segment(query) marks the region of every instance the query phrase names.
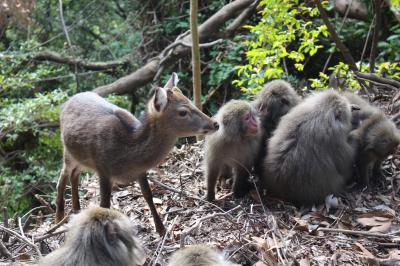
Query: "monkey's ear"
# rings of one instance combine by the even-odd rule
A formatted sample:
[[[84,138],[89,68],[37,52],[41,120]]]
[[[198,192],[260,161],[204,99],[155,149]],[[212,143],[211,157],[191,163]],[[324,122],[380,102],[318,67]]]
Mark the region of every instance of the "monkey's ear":
[[[119,228],[117,224],[110,222],[106,222],[106,224],[104,226],[105,234],[108,242],[113,242],[117,239],[118,231],[119,233]]]
[[[165,109],[167,105],[168,101],[167,90],[163,88],[159,87],[155,89],[155,92],[153,100],[152,98],[151,107],[151,111],[159,112],[163,112]]]
[[[179,80],[178,75],[174,72],[173,72],[170,78],[166,84],[165,84],[164,88],[167,89],[173,89],[171,88],[176,87]]]

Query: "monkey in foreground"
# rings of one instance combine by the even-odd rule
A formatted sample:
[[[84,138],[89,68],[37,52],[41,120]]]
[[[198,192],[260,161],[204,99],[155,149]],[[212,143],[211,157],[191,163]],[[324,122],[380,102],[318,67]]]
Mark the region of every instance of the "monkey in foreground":
[[[256,97],[253,103],[256,109],[259,113],[262,126],[264,130],[263,135],[264,135],[263,139],[269,139],[273,131],[277,126],[282,116],[289,112],[290,108],[291,109],[299,103],[301,99],[300,97],[291,85],[287,82],[283,80],[278,79],[270,82],[266,84]]]
[[[116,265],[127,266],[142,265],[144,262],[145,254],[139,242],[134,235],[135,231],[131,223],[127,217],[118,211],[110,209],[96,207],[87,209],[72,218],[70,224],[70,228],[66,236],[64,245],[40,260],[39,266],[52,266],[56,265],[63,266],[103,266]]]
[[[247,179],[256,159],[261,139],[260,123],[255,110],[248,102],[241,100],[231,100],[220,108],[215,117],[220,126],[218,131],[205,137],[205,174],[207,182],[207,200],[211,201],[215,199],[215,189],[216,183],[219,177],[233,174],[233,191],[235,197],[242,197],[252,187]]]
[[[395,151],[400,142],[400,133],[393,122],[385,116],[385,114],[378,108],[372,105],[358,96],[350,93],[345,93],[344,95],[352,104],[357,104],[361,109],[354,113],[352,122],[354,130],[350,134],[350,140],[355,146],[356,150],[355,161],[357,169],[358,182],[363,185],[369,186],[370,181],[373,177],[378,178],[382,176],[381,169],[381,165],[382,161]]]
[[[356,106],[351,106],[348,100],[334,91],[326,91],[309,96],[302,102],[289,111],[287,115],[283,116],[268,144],[268,156],[264,159],[262,180],[268,194],[294,203],[298,205],[310,205],[322,202],[328,194],[340,192],[351,175],[354,156],[354,149],[348,141],[348,136],[351,130],[351,115]]]
[[[168,266],[239,266],[224,259],[223,255],[217,252],[213,249],[207,246],[203,245],[193,245],[195,246],[186,247],[175,252],[170,259]]]

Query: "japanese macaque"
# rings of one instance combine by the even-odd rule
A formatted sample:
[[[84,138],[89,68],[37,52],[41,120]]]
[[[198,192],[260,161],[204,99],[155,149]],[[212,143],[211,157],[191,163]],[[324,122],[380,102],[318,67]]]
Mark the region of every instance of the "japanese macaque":
[[[291,85],[287,82],[283,80],[274,80],[266,84],[256,97],[256,98],[253,102],[253,104],[259,113],[262,126],[264,130],[263,135],[264,135],[264,139],[268,139],[277,126],[282,116],[289,112],[290,108],[291,109],[299,103],[301,99],[297,93]]]
[[[261,90],[252,103],[258,112],[262,126],[262,143],[259,148],[258,157],[256,160],[255,167],[257,175],[261,175],[263,160],[265,158],[267,151],[266,152],[267,145],[265,145],[280,121],[281,117],[285,115],[291,109],[298,104],[302,100],[294,89],[288,82],[278,79],[267,83],[262,90]]]
[[[134,228],[128,218],[121,213],[115,210],[96,207],[98,208],[90,208],[73,217],[70,223],[70,228],[67,234],[63,246],[41,259],[39,263],[40,266],[85,266],[89,265],[104,266],[114,265],[129,266],[142,265],[145,259],[145,255],[140,243],[136,238]]]
[[[225,260],[222,254],[216,251],[210,247],[203,245],[195,245],[193,246],[187,247],[179,250],[174,253],[170,259],[168,266],[238,266],[238,265]]]
[[[206,136],[205,145],[205,174],[207,182],[207,200],[211,201],[215,199],[215,189],[216,183],[219,177],[233,174],[233,191],[235,197],[242,197],[253,186],[247,181],[258,153],[261,137],[260,123],[255,110],[248,102],[241,100],[232,100],[222,106],[215,116],[220,126],[219,130],[213,134]]]
[[[333,91],[326,91],[309,96],[299,104],[289,111],[287,115],[283,116],[268,144],[268,155],[264,160],[262,180],[269,195],[300,205],[310,205],[322,202],[327,195],[340,192],[352,174],[352,168],[355,150],[347,139],[351,129],[351,120],[352,110],[357,106],[352,106],[346,98]]]
[[[146,176],[146,171],[160,163],[173,147],[178,137],[182,137],[215,132],[218,128],[218,124],[198,109],[176,86],[178,79],[175,72],[164,88],[156,88],[154,94],[149,102],[142,122],[126,111],[112,104],[93,92],[80,93],[72,97],[64,104],[60,118],[61,136],[64,149],[63,166],[57,186],[58,193],[56,203],[56,223],[64,217],[64,192],[69,179],[71,186],[73,211],[80,210],[78,187],[81,168],[87,168],[97,173],[100,185],[100,206],[110,208],[110,202],[112,183],[127,183],[138,180],[144,197],[148,204],[153,217],[157,232],[163,235],[166,231],[153,203],[152,194]]]
[[[369,186],[370,181],[373,177],[378,178],[382,176],[381,169],[381,164],[383,160],[387,158],[390,154],[394,153],[397,147],[400,143],[400,133],[393,122],[385,116],[385,114],[378,108],[365,101],[357,95],[345,93],[345,96],[351,103],[356,104],[360,107],[360,111],[354,112],[353,121],[353,128],[356,128],[350,134],[350,140],[356,147],[356,151],[355,161],[357,168],[357,178],[360,184]]]

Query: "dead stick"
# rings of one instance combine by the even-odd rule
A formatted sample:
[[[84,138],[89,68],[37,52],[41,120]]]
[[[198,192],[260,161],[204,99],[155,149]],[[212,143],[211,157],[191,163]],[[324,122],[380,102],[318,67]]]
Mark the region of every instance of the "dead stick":
[[[9,227],[9,221],[8,212],[6,207],[3,207],[4,226],[7,228]],[[3,237],[2,241],[4,242],[8,242],[9,240],[9,234],[5,232],[3,236]]]
[[[11,258],[11,254],[5,246],[1,240],[0,243],[0,254],[7,258]]]
[[[69,217],[69,215],[68,215],[64,217],[61,221],[51,228],[45,233],[45,235],[50,234],[53,232],[66,222]]]
[[[39,242],[46,239],[51,237],[57,235],[67,232],[68,232],[69,229],[65,228],[65,229],[60,230],[56,232],[50,233],[36,237],[34,237],[35,242]]]
[[[342,229],[326,228],[318,228],[317,231],[324,231],[331,232],[342,233],[346,234],[355,235],[360,236],[358,235],[375,237],[385,238],[389,238],[392,236],[387,234],[376,233],[365,231],[358,231]],[[400,241],[400,240],[394,241],[396,240],[392,239],[395,243],[396,242]]]
[[[33,248],[37,253],[39,256],[40,258],[42,255],[38,247],[28,239],[27,238],[20,235],[12,230],[9,229],[1,225],[0,226],[0,230],[1,230],[10,234],[14,236],[23,242],[27,244]]]
[[[39,201],[41,205],[45,206],[49,211],[51,213],[55,213],[54,209],[50,206],[50,204],[39,195],[37,194],[35,194],[34,197]]]
[[[239,208],[241,208],[241,205],[239,205],[225,212],[221,213],[215,213],[204,217],[197,220],[194,225],[187,229],[182,232],[180,243],[180,247],[183,248],[184,246],[184,241],[187,235],[193,231],[195,229],[200,226],[201,223],[209,219],[211,219],[220,216],[224,216],[230,213]]]

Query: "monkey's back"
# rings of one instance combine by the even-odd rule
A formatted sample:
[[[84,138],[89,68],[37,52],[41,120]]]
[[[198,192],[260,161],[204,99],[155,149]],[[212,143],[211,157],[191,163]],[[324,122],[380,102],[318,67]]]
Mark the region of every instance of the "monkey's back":
[[[240,136],[237,136],[237,139],[226,139],[224,135],[220,131],[206,137],[205,148],[205,161],[217,161],[221,164],[231,167],[238,166],[238,163],[246,167],[251,167],[254,162],[257,155],[254,151],[258,149],[261,139],[261,135],[250,137],[241,138]],[[248,169],[249,171],[252,169]]]
[[[346,100],[333,91],[329,91],[310,96],[300,104],[293,108],[287,115],[283,116],[278,126],[268,144],[268,153],[263,165],[263,180],[269,194],[294,203],[308,205],[321,202],[328,194],[340,192],[347,179],[351,176],[351,172],[354,150],[346,140],[351,127],[350,120],[350,108]],[[342,113],[345,119],[344,123],[338,123],[334,118],[336,112]]]

